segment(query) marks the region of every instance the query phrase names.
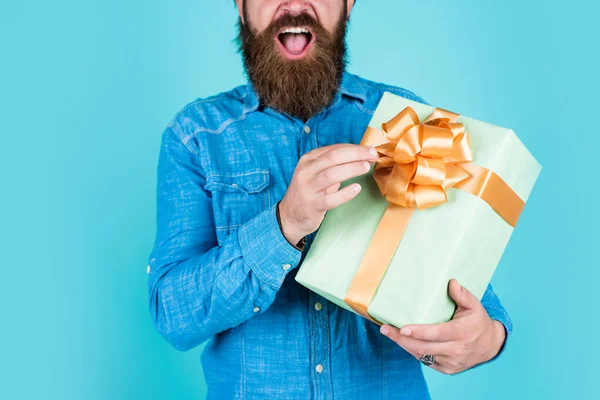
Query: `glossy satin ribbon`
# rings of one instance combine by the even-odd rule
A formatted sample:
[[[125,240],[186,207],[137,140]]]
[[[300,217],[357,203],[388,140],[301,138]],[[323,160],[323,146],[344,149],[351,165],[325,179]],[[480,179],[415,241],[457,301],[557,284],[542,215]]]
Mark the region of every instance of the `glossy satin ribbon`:
[[[459,115],[443,109],[436,109],[421,123],[415,111],[411,107],[407,107],[386,123],[382,124],[382,130],[369,127],[362,138],[361,144],[375,146],[380,156],[374,167],[373,176],[382,194],[389,203],[347,292],[344,300],[351,308],[364,317],[379,323],[369,315],[367,310],[392,259],[415,209],[424,209],[440,205],[447,202],[446,190],[453,187],[467,192],[479,197],[491,206],[493,210],[514,228],[524,206],[523,200],[494,172],[471,163],[473,156],[467,133],[463,124],[457,122]]]

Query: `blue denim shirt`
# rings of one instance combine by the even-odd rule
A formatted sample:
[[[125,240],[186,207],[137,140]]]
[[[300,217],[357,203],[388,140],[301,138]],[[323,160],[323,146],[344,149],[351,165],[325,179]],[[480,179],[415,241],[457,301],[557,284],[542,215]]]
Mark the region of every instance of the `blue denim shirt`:
[[[294,277],[316,233],[309,235],[303,253],[288,243],[278,227],[275,205],[284,195],[300,157],[313,149],[342,142],[358,144],[385,90],[419,102],[425,102],[410,91],[373,82],[345,72],[340,89],[330,107],[305,122],[261,105],[250,84],[209,98],[199,99],[183,107],[163,133],[158,168],[156,240],[149,259],[149,306],[156,329],[178,350],[189,350],[210,339],[202,355],[202,363],[210,398],[243,399],[423,399],[429,397],[420,362],[379,332],[378,326],[331,303],[298,284]],[[481,301],[491,318],[503,322],[508,334],[512,330],[510,318],[489,286]]]

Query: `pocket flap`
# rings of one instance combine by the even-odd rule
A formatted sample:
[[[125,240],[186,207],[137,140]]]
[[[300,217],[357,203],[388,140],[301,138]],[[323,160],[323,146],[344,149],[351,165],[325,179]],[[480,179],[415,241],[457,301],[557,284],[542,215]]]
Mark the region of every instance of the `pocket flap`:
[[[237,192],[254,193],[260,192],[269,185],[270,178],[268,170],[258,169],[256,170],[249,171],[233,174],[211,174],[207,179],[205,189],[211,191]]]

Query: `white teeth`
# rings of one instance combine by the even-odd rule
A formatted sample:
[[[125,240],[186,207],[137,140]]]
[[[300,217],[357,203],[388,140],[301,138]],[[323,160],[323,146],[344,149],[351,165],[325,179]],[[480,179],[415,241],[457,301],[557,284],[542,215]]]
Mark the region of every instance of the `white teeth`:
[[[309,33],[309,32],[306,28],[298,27],[291,27],[283,30],[282,33],[291,33],[295,34],[304,33]]]

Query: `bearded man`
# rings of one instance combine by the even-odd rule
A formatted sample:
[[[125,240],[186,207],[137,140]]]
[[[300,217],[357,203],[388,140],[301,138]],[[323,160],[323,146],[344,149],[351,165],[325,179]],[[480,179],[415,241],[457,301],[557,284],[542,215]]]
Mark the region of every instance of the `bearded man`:
[[[380,326],[336,306],[295,282],[294,277],[327,211],[353,199],[361,189],[356,183],[340,189],[342,181],[367,173],[379,156],[373,147],[358,145],[384,90],[423,103],[422,99],[406,89],[372,82],[346,72],[346,28],[355,0],[236,0],[239,16],[239,42],[249,84],[186,105],[174,118],[163,133],[158,169],[156,240],[148,264],[150,311],[157,329],[177,350],[189,350],[210,339],[201,357],[209,398],[286,399],[429,399],[422,363],[448,375],[458,373],[497,358],[512,327],[509,317],[490,286],[480,302],[456,281],[449,282],[449,293],[458,305],[452,320],[444,324],[404,326],[402,330],[387,325]]]

